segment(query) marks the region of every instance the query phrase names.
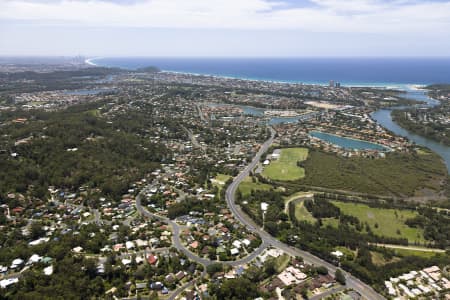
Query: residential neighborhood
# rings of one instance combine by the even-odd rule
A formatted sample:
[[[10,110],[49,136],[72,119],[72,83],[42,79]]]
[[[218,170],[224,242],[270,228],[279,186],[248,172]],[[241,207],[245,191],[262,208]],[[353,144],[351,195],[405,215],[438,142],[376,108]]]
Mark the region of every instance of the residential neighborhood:
[[[423,148],[381,126],[373,118],[373,111],[404,101],[394,91],[386,89],[259,81],[146,70],[126,70],[77,65],[75,69],[33,67],[31,73],[22,73],[24,67],[4,67],[11,72],[0,78],[0,129],[2,136],[0,143],[1,168],[0,185],[0,299],[32,299],[36,292],[51,298],[57,293],[71,299],[238,299],[293,299],[404,299],[446,295],[449,289],[445,231],[446,209],[437,209],[445,197],[445,168],[441,160]],[[346,203],[374,206],[367,209],[397,209],[395,219],[399,228],[392,234],[372,213],[348,213]],[[376,244],[415,246],[408,238],[412,235],[418,245],[437,255],[424,257],[419,251],[399,253]],[[405,274],[395,274],[395,264],[428,266]],[[330,171],[321,162],[326,160],[338,165]],[[403,177],[385,165],[400,166]],[[391,177],[412,181],[393,183]],[[353,163],[359,158],[367,167]],[[421,206],[428,200],[436,206]],[[435,232],[428,227],[441,224]]]

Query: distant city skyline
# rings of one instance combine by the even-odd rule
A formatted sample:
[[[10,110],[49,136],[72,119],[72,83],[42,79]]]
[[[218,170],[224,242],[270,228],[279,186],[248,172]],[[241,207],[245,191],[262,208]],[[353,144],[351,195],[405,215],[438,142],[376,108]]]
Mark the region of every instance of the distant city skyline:
[[[421,56],[440,57],[450,55],[450,41],[447,37],[450,30],[450,1],[434,0],[425,1],[413,0],[302,0],[296,1],[244,0],[124,0],[70,0],[0,0],[0,55],[19,56],[45,55],[72,56],[81,55],[89,57],[110,56],[221,57],[376,57],[384,56],[401,57]]]

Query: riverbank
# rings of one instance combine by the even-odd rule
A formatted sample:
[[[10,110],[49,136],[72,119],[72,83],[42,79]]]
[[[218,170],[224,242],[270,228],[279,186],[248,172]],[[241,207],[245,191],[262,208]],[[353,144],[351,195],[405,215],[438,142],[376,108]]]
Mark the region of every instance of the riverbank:
[[[391,114],[393,121],[400,125],[400,126],[413,133],[424,137],[425,138],[435,141],[440,144],[450,147],[450,135],[448,136],[443,128],[436,129],[432,124],[428,125],[416,123],[407,118],[408,110],[393,110]]]
[[[394,120],[392,114],[393,110],[403,110],[409,108],[404,106],[402,107],[395,107],[388,109],[379,109],[371,114],[372,119],[374,120],[383,127],[397,135],[405,137],[411,141],[421,146],[428,148],[439,155],[444,161],[449,175],[450,173],[450,147],[418,134],[403,127]],[[425,102],[427,107],[431,108],[439,105],[439,101],[428,96],[427,91],[422,89],[408,89],[404,97],[406,97]]]

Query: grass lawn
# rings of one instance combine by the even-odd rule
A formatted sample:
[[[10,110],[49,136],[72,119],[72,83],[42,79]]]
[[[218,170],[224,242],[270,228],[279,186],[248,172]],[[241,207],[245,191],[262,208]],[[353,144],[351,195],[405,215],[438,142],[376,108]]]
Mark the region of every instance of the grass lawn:
[[[423,155],[427,155],[431,154],[431,152],[425,149],[418,149],[417,152],[418,154]]]
[[[412,218],[418,215],[416,212],[408,210],[402,210],[378,208],[373,208],[364,204],[350,203],[336,201],[332,201],[332,203],[341,209],[344,214],[355,216],[363,223],[367,222],[374,233],[379,236],[396,237],[402,237],[407,238],[410,243],[416,242],[424,243],[423,230],[409,227],[404,223],[407,219]],[[336,222],[337,226],[338,219],[330,222]],[[378,223],[378,228],[374,225]],[[396,233],[399,229],[400,234]],[[326,223],[324,219],[324,225]]]
[[[357,252],[356,250],[352,250],[346,247],[342,246],[339,246],[334,249],[337,250],[341,251],[344,255],[347,255],[352,256],[352,254],[355,258],[357,256]]]
[[[312,215],[306,208],[303,201],[299,201],[301,202],[296,203],[295,210],[295,218],[299,221],[306,221],[313,224],[317,221],[316,220]]]
[[[222,174],[217,174],[217,176],[212,180],[213,182],[213,184],[223,185],[227,182],[230,177],[231,179],[231,176],[230,175]]]
[[[230,175],[222,174],[217,174],[217,175],[215,178],[211,179],[212,185],[218,188],[219,192],[221,191],[225,184],[231,176]]]
[[[390,263],[395,262],[400,260],[400,258],[396,257],[394,257],[389,260],[388,260],[384,257],[382,253],[371,251],[372,263],[377,266],[382,266],[388,264],[386,263]]]
[[[371,255],[371,259],[373,264],[377,266],[382,266],[386,264],[387,262],[386,260],[381,253],[376,252],[372,251],[370,251]]]
[[[100,115],[100,111],[97,109],[92,109],[94,110],[90,110],[86,112],[88,114],[95,117],[99,117]]]
[[[294,200],[295,208],[295,218],[299,221],[306,221],[311,223],[315,223],[317,221],[316,220],[308,210],[304,206],[304,205],[302,197],[307,197],[313,194],[310,192],[298,192],[288,197],[285,197],[285,211],[287,215],[288,213],[289,203]]]
[[[339,220],[334,218],[323,218],[322,221],[323,226],[325,226],[325,227],[329,225],[335,228],[337,228],[339,224]]]
[[[292,180],[297,180],[303,178],[305,175],[305,170],[297,166],[297,161],[302,161],[306,159],[308,155],[308,149],[304,148],[288,148],[284,149],[281,149],[281,153],[279,159],[271,162],[270,165],[266,166],[263,171],[262,175],[268,178],[275,180],[287,181]]]
[[[424,258],[431,258],[435,256],[436,254],[440,254],[439,253],[414,250],[402,249],[392,249],[395,253],[396,255],[404,257],[405,256],[416,256]],[[442,254],[440,255],[444,255],[446,254]]]
[[[252,181],[251,177],[246,177],[241,183],[239,186],[239,191],[243,194],[241,195],[245,196],[250,194],[252,190],[269,190],[273,187],[270,185],[257,182],[252,182]]]
[[[275,268],[278,273],[283,271],[288,265],[290,261],[290,256],[286,254],[283,254],[275,259]]]

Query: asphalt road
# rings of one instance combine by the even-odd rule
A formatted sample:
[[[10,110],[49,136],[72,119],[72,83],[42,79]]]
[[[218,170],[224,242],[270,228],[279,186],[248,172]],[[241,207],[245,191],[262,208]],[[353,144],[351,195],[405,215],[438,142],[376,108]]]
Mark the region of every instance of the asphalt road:
[[[200,257],[186,248],[182,243],[180,236],[180,226],[175,222],[166,217],[151,213],[147,209],[142,206],[141,201],[141,193],[136,198],[136,207],[138,212],[142,215],[146,217],[155,218],[160,220],[169,224],[172,229],[173,235],[173,246],[178,250],[182,252],[190,259],[205,266],[215,263],[219,261],[215,261]],[[233,261],[221,261],[219,262],[225,264],[232,266],[237,266],[249,263],[260,254],[264,251],[264,250],[269,244],[263,241],[261,245],[249,255],[241,259]]]
[[[206,150],[204,146],[200,144],[192,131],[192,130],[189,129],[183,126],[182,125],[183,130],[185,130],[187,132],[193,146],[197,148],[199,148],[204,151]]]
[[[194,286],[194,281],[191,281],[178,288],[169,296],[168,300],[173,300],[175,299],[186,289]]]
[[[310,297],[309,300],[318,300],[323,299],[331,295],[339,292],[344,290],[345,288],[341,286],[342,287],[333,288],[323,293]]]
[[[250,218],[243,213],[235,203],[235,195],[239,185],[259,163],[261,157],[269,148],[273,141],[276,132],[271,128],[271,136],[261,147],[251,162],[239,175],[235,177],[232,183],[228,187],[226,191],[226,201],[228,206],[235,218],[241,222],[249,230],[259,235],[263,241],[263,244],[267,244],[282,250],[290,255],[303,257],[304,261],[310,264],[326,266],[330,273],[334,274],[337,268],[337,267],[315,256],[308,252],[290,246],[281,242],[266,232],[249,219]],[[384,297],[380,295],[369,286],[350,274],[346,272],[346,285],[359,293],[365,298],[372,300],[385,299]]]

